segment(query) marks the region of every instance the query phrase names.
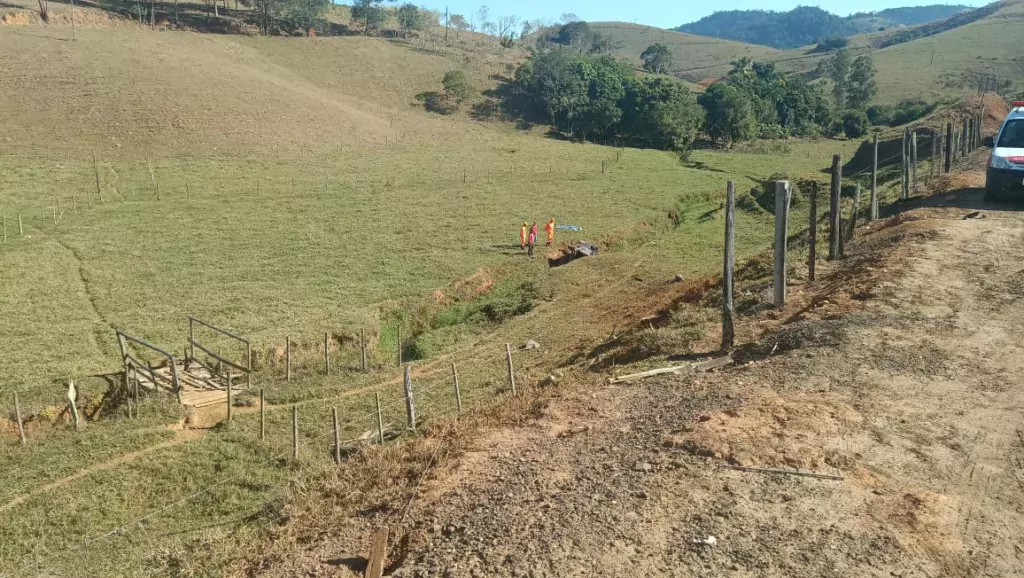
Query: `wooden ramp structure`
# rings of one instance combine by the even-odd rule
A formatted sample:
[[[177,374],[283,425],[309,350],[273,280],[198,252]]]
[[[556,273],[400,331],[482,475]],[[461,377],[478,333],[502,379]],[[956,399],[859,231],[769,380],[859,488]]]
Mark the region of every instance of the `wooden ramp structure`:
[[[189,328],[188,345],[180,358],[144,340],[118,330],[117,337],[121,348],[124,370],[124,386],[128,392],[143,390],[175,394],[182,405],[196,408],[226,403],[229,389],[247,389],[251,384],[252,365],[251,344],[247,339],[189,315]],[[238,344],[244,351],[242,362],[237,362],[197,339],[197,329],[211,332]],[[142,357],[150,358],[155,356],[159,358],[157,362],[141,361]],[[137,350],[145,351],[144,355],[135,354]],[[197,348],[201,355],[196,356]]]

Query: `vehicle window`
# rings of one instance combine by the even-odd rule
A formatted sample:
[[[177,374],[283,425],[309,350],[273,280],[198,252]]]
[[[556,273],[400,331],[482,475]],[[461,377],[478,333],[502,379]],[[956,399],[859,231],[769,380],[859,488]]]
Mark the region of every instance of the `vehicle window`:
[[[1001,148],[1024,148],[1024,119],[1019,119],[1008,122],[1002,132],[997,146]]]

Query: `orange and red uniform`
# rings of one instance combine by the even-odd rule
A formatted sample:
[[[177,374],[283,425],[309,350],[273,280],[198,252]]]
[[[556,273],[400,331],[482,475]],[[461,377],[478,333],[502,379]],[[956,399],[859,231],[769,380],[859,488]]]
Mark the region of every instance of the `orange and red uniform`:
[[[547,236],[547,240],[546,245],[551,247],[554,237],[555,225],[555,221],[552,217],[548,222],[545,227]]]
[[[528,223],[524,222],[521,228],[520,233],[520,240],[521,248],[525,248],[527,241],[527,237]]]

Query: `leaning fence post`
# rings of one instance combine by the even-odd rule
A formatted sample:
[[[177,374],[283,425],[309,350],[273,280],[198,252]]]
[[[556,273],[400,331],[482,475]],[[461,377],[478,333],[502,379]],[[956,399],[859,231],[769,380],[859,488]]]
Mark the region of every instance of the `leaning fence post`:
[[[291,348],[291,343],[290,336],[286,336],[286,381],[291,381],[292,373]]]
[[[872,174],[871,180],[870,219],[872,221],[877,220],[879,216],[878,207],[878,162],[879,138],[877,134],[873,138],[873,151]]]
[[[918,167],[918,145],[917,132],[915,129],[911,136],[911,144],[910,142],[911,150],[910,152],[911,156],[911,182],[913,193],[917,195],[918,187],[917,171]]]
[[[830,199],[830,213],[829,218],[830,222],[829,239],[829,259],[834,260],[840,258],[841,224],[840,193],[841,189],[841,168],[842,156],[836,153],[833,157],[831,172]]]
[[[246,340],[246,365],[247,369],[246,376],[246,382],[247,388],[251,388],[252,384],[252,355],[251,344]]]
[[[95,177],[96,187],[97,193],[101,202],[101,203],[105,203],[102,193],[99,174],[98,169],[97,159],[95,154],[93,154],[94,173]]]
[[[330,374],[329,345],[329,337],[328,332],[325,331],[324,336],[324,352],[325,372],[325,376]]]
[[[298,406],[293,404],[292,419],[292,430],[293,460],[298,460],[298,450],[299,446],[298,439]]]
[[[333,450],[335,463],[341,463],[341,453],[339,431],[337,408],[332,406],[332,421],[334,442],[334,446]]]
[[[511,389],[513,395],[517,395],[514,373],[510,344],[505,344],[507,364],[508,378]]]
[[[775,239],[774,280],[775,306],[780,307],[785,304],[786,296],[787,237],[788,233],[788,217],[791,193],[789,181],[776,181],[775,228]]]
[[[815,279],[816,253],[817,225],[817,210],[818,182],[814,180],[811,184],[810,213],[809,238],[808,273],[808,281],[812,283]]]
[[[456,400],[457,407],[457,411],[461,414],[462,410],[462,404],[458,372],[457,373],[456,363],[451,364],[453,379],[454,389]]]
[[[931,144],[931,155],[930,159],[931,161],[929,169],[929,183],[936,174],[936,171],[940,137],[938,131],[934,131],[932,135]]]
[[[733,294],[733,278],[735,258],[735,184],[732,180],[727,182],[727,196],[725,208],[725,239],[723,271],[723,298],[722,321],[722,350],[727,351],[732,349],[735,340],[733,318],[734,313]]]
[[[19,211],[18,216],[19,237],[23,237],[24,235],[23,228],[22,215]]]
[[[384,431],[382,415],[379,392],[374,392],[375,398],[377,416],[378,424],[378,440],[380,444],[384,444]]]
[[[962,121],[961,152],[961,157],[965,157],[969,154],[967,141],[968,133],[968,121],[966,116]]]
[[[16,417],[19,435],[21,442],[24,446],[27,442],[26,436],[23,424],[19,398],[17,390],[14,393],[14,400]]]
[[[405,401],[407,412],[408,429],[412,430],[416,430],[416,422],[415,409],[411,378],[411,366],[406,366],[404,369],[403,383],[404,389]]]

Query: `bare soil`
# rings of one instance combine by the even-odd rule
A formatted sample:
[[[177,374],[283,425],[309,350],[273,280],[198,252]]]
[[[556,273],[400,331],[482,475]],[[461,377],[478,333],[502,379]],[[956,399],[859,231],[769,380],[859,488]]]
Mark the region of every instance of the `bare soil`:
[[[244,573],[267,575],[360,575],[372,531],[389,520],[402,545],[391,554],[392,576],[1018,576],[1024,560],[1024,392],[1021,388],[1024,268],[1024,215],[1014,206],[986,206],[981,199],[982,173],[971,173],[956,184],[971,186],[910,203],[900,215],[859,229],[848,259],[831,267],[815,283],[798,287],[786,308],[743,320],[742,335],[752,339],[734,355],[739,365],[713,374],[664,376],[624,385],[608,385],[603,374],[588,373],[538,406],[537,418],[520,427],[490,428],[426,477],[396,525],[385,510],[365,510],[248,567]],[[838,480],[735,470],[729,466],[751,466],[843,476]]]

